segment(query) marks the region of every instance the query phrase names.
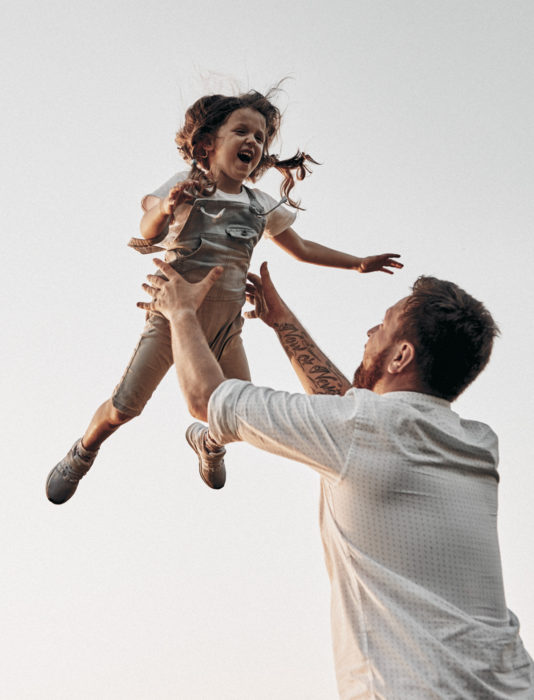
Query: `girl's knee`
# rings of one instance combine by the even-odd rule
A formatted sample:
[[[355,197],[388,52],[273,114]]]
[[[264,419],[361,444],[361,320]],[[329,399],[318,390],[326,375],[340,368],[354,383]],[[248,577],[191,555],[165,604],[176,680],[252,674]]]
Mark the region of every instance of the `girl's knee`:
[[[109,422],[113,425],[121,425],[129,421],[135,417],[134,415],[130,415],[123,412],[116,408],[110,400],[108,418]]]

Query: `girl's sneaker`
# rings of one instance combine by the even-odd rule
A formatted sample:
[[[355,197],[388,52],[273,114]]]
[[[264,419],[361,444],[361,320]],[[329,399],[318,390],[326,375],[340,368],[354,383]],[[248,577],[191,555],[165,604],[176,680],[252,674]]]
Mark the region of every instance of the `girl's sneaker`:
[[[186,438],[188,443],[197,454],[199,462],[199,469],[200,475],[203,480],[210,488],[219,489],[225,485],[226,475],[224,457],[226,450],[223,446],[219,446],[217,450],[208,450],[206,443],[206,438],[208,434],[208,428],[202,424],[197,422],[189,426],[186,432]]]
[[[46,493],[49,500],[55,504],[62,504],[72,497],[76,490],[80,479],[85,475],[92,465],[98,453],[98,449],[94,451],[90,451],[82,447],[81,438],[75,442],[75,443],[67,454],[52,470],[48,476],[46,484]]]

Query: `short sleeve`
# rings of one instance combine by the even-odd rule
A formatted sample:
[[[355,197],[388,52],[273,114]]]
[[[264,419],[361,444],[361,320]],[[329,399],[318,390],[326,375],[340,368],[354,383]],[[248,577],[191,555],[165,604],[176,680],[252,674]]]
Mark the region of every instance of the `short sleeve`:
[[[293,394],[264,387],[258,387],[240,380],[225,380],[211,396],[208,408],[210,432],[215,440],[222,444],[238,440],[242,440],[263,450],[308,465],[322,476],[332,481],[339,481],[344,475],[354,436],[353,422],[354,402],[341,396]]]
[[[279,200],[276,200],[268,194],[258,189],[253,189],[254,193],[265,211],[270,212],[267,216],[265,231],[266,237],[275,237],[293,225],[296,218],[296,211],[287,207],[282,204],[277,206]]]
[[[188,176],[188,171],[183,171],[175,174],[164,183],[155,190],[145,195],[141,201],[141,206],[145,211],[145,207],[144,205],[145,201],[148,196],[155,196],[161,199],[164,199],[175,185],[186,180]]]

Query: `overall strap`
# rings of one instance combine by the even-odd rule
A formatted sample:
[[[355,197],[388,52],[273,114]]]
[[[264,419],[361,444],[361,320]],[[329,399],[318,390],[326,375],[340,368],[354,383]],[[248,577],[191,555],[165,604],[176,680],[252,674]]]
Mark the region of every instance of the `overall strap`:
[[[168,232],[168,226],[165,226],[163,230],[155,237],[149,239],[133,237],[130,239],[127,245],[142,254],[149,254],[166,250],[157,244],[164,240]],[[258,216],[264,217],[286,202],[287,198],[283,197],[276,205],[266,212],[258,200],[253,190],[245,185],[243,185],[245,191],[249,199],[250,207],[251,211]]]
[[[287,197],[282,197],[278,203],[266,212],[259,202],[253,190],[244,185],[243,186],[249,198],[250,202],[251,210],[255,213],[262,216],[266,216],[283,204],[287,202]]]
[[[256,214],[264,217],[265,213],[263,208],[259,202],[253,190],[245,185],[243,187],[248,196],[250,204],[251,211]]]

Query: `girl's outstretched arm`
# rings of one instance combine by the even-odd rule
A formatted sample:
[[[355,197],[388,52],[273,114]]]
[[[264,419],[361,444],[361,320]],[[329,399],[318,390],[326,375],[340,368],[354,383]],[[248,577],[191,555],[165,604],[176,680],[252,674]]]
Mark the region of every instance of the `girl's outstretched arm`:
[[[362,273],[382,271],[393,275],[393,270],[387,268],[401,269],[403,265],[395,259],[401,255],[389,253],[364,257],[359,257],[344,253],[312,241],[301,238],[292,228],[288,228],[273,239],[281,248],[300,261],[331,267],[355,270]]]

